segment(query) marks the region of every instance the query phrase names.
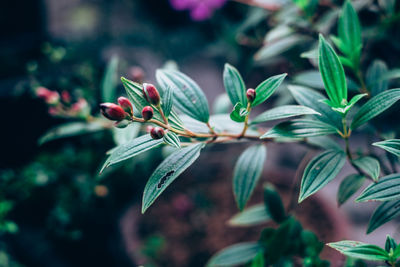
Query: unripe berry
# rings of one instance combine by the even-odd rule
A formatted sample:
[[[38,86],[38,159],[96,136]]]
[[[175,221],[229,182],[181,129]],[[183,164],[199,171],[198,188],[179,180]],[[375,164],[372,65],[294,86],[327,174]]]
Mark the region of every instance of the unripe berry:
[[[161,139],[164,135],[164,130],[162,128],[158,127],[155,127],[150,130],[150,134],[153,139]]]
[[[120,106],[121,106],[124,111],[130,114],[133,114],[133,107],[131,103],[128,98],[124,97],[122,97],[122,96],[118,98],[118,102]]]
[[[146,99],[149,103],[155,105],[155,106],[159,105],[160,101],[160,96],[158,91],[154,85],[146,83],[144,83],[143,86],[143,92]]]
[[[246,91],[246,96],[249,102],[251,103],[255,100],[256,96],[256,91],[253,89],[251,88]]]
[[[153,108],[149,106],[145,106],[142,111],[142,116],[145,121],[149,120],[153,117],[154,113],[154,112]]]
[[[114,125],[115,127],[119,128],[123,129],[121,128],[125,128],[131,123],[127,120],[123,120],[121,121],[117,121]]]
[[[126,114],[124,110],[119,106],[113,103],[101,103],[100,106],[101,112],[103,116],[111,120],[118,121],[119,121],[123,120],[126,116]]]

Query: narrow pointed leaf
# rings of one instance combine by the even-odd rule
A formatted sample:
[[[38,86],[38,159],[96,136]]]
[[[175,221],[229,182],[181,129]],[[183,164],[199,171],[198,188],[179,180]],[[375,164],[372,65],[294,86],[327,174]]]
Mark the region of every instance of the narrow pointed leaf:
[[[275,126],[266,133],[260,137],[261,139],[268,138],[277,138],[281,137],[294,138],[299,138],[328,135],[336,133],[337,129],[330,125],[320,121],[307,119],[298,119],[290,121],[283,122]]]
[[[358,16],[350,1],[346,1],[344,5],[341,13],[339,19],[338,28],[338,32],[340,40],[345,43],[344,44],[347,49],[343,49],[343,52],[348,55],[352,56],[353,60],[359,59],[359,56],[362,45],[361,40],[361,28]]]
[[[136,110],[140,112],[144,107],[149,105],[149,104],[146,100],[143,94],[142,87],[141,85],[122,77],[121,80],[123,84],[128,97],[136,109]],[[176,113],[172,110],[170,113],[169,118],[169,123],[176,128],[182,130],[184,129],[182,121],[180,119]],[[158,110],[154,108],[154,114],[153,118],[161,122],[163,122],[163,120]]]
[[[340,107],[347,103],[347,85],[346,81],[343,67],[339,60],[339,59],[332,47],[326,42],[324,38],[320,34],[319,51],[319,67],[324,84],[325,88],[330,100],[337,106],[335,107]]]
[[[374,180],[377,181],[379,177],[380,173],[380,165],[378,160],[374,158],[370,157],[361,157],[353,161],[354,164],[361,169],[367,174]]]
[[[233,182],[233,191],[237,205],[239,210],[243,210],[246,204],[255,188],[260,177],[263,169],[264,162],[266,158],[266,154],[267,152],[265,146],[261,145],[255,145],[246,149],[240,156],[236,163],[234,171]]]
[[[108,158],[103,165],[101,169],[100,173],[106,168],[110,166],[115,164],[133,157],[139,154],[161,145],[164,142],[161,140],[156,140],[152,139],[150,135],[147,134],[134,139],[128,142],[123,144],[116,147]]]
[[[277,107],[266,111],[262,113],[255,118],[251,121],[251,124],[256,124],[268,121],[289,118],[304,115],[321,115],[318,112],[308,107],[296,105],[285,105],[283,106]]]
[[[379,94],[372,98],[361,107],[355,115],[351,125],[351,129],[354,129],[358,127],[367,122],[373,118],[377,116],[389,108],[400,99],[400,89],[390,89],[392,90],[385,91]]]
[[[295,76],[294,77],[293,81],[297,84],[310,87],[320,89],[325,89],[323,81],[319,72],[315,70],[311,70],[309,71],[305,71],[300,73]]]
[[[270,215],[267,212],[265,205],[262,203],[263,204],[258,204],[245,209],[241,212],[232,217],[228,222],[229,225],[234,226],[239,226],[244,227],[257,225],[265,223],[271,221]]]
[[[202,142],[198,144],[192,145],[178,150],[174,152],[170,155],[158,166],[149,179],[145,187],[143,196],[142,209],[142,213],[144,213],[167,187],[199,157],[201,149],[205,146]]]
[[[316,119],[324,122],[334,126],[337,128],[342,128],[341,116],[324,103],[321,101],[328,100],[321,94],[311,89],[305,87],[299,86],[294,86],[290,85],[288,88],[298,104],[314,109],[317,112],[321,114],[321,116],[312,116]]]
[[[400,200],[395,200],[393,201],[388,201],[381,204],[374,212],[370,220],[368,225],[367,234],[371,233],[382,225],[388,222],[394,218],[400,215]]]
[[[343,151],[335,150],[328,150],[313,158],[309,163],[306,168],[303,175],[301,183],[299,198],[299,203],[322,188],[337,176],[337,175],[341,170],[345,162],[346,157]]]
[[[364,184],[365,178],[364,176],[357,174],[352,174],[344,178],[340,184],[337,195],[337,199],[338,203],[339,206],[343,204],[360,189],[363,184]]]
[[[223,75],[223,80],[225,88],[226,91],[230,99],[232,104],[235,105],[236,103],[240,103],[244,106],[247,106],[246,88],[245,84],[238,70],[229,64],[225,64]]]
[[[253,242],[245,242],[232,245],[220,251],[212,257],[206,265],[208,267],[225,267],[241,265],[251,261],[259,252],[263,251],[263,247],[259,243]]]
[[[174,132],[169,131],[167,132],[166,132],[163,138],[163,141],[167,144],[176,148],[180,148],[181,147],[180,143],[180,139],[179,138]]]
[[[355,201],[362,202],[370,200],[383,201],[387,201],[396,199],[400,198],[400,173],[396,173],[381,178],[378,183],[373,183],[364,190],[361,194]]]
[[[400,157],[400,139],[389,139],[391,140],[386,140],[378,142],[373,143],[373,145],[381,148],[399,157]]]
[[[101,85],[102,101],[105,102],[115,102],[116,100],[116,90],[118,78],[117,76],[118,58],[117,56],[113,56],[109,62],[108,63],[103,77]]]
[[[162,108],[165,116],[168,117],[170,114],[172,110],[173,102],[173,92],[171,88],[172,87],[167,87],[164,91],[162,98]]]
[[[171,70],[159,69],[156,73],[157,82],[164,88],[170,87],[174,94],[174,106],[180,111],[184,113],[197,120],[207,123],[209,119],[209,108],[207,100],[203,92],[197,84],[190,78],[184,74],[180,72],[175,70]]]
[[[282,74],[274,76],[273,76],[264,81],[256,87],[255,92],[256,90],[256,97],[252,104],[250,105],[253,107],[258,105],[262,103],[268,99],[282,83],[285,78],[288,75],[285,73],[286,74]]]
[[[378,261],[382,261],[389,259],[388,253],[383,249],[377,246],[355,241],[339,241],[341,242],[330,243],[327,245],[337,250],[348,257],[352,257],[365,260]]]

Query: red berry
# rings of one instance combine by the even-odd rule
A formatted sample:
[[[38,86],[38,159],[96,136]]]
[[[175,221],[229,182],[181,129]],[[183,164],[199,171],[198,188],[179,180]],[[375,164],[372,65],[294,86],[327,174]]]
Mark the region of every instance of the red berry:
[[[154,112],[153,108],[149,106],[145,106],[142,111],[142,116],[145,121],[149,120],[153,117],[154,113]]]
[[[100,103],[101,114],[102,112],[103,116],[111,120],[117,121],[121,121],[122,120],[126,117],[126,114],[124,110],[119,106],[113,103],[102,103],[101,105]]]
[[[149,103],[155,105],[155,106],[159,105],[160,101],[160,96],[158,91],[154,85],[146,83],[144,83],[143,86],[143,92],[146,99]]]
[[[125,112],[128,112],[129,114],[133,114],[133,107],[129,99],[125,97],[122,97],[122,96],[118,98],[118,102],[119,104]]]
[[[164,130],[162,128],[158,127],[155,127],[150,130],[150,134],[153,139],[161,139],[164,135]]]
[[[251,103],[255,100],[256,96],[256,91],[253,89],[251,88],[246,91],[246,96],[249,102]]]

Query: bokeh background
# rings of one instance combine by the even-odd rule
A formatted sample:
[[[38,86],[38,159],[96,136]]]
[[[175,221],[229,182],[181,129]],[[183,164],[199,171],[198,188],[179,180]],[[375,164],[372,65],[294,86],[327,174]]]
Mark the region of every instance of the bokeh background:
[[[290,40],[265,54],[261,61],[259,50],[265,43],[264,36],[272,28],[270,18],[285,1],[265,1],[263,7],[249,5],[250,1],[216,1],[208,7],[200,7],[196,10],[179,10],[182,1],[152,0],[22,0],[2,2],[0,9],[0,112],[2,119],[1,136],[0,185],[0,266],[203,266],[215,251],[236,242],[257,239],[261,228],[240,229],[227,226],[226,221],[237,212],[231,189],[232,166],[246,144],[214,146],[207,150],[192,167],[175,182],[145,215],[139,214],[143,188],[152,171],[168,152],[164,150],[152,151],[109,170],[100,176],[98,172],[106,157],[105,153],[129,135],[117,133],[108,126],[87,129],[84,125],[99,116],[98,105],[103,99],[102,89],[107,70],[115,63],[117,75],[138,81],[155,82],[155,69],[165,66],[177,67],[198,82],[205,92],[214,112],[227,112],[231,109],[224,100],[222,74],[225,61],[236,66],[241,72],[248,87],[253,87],[271,75],[287,72],[292,77],[304,69],[314,69],[312,62],[298,56],[310,47],[305,38]],[[376,204],[368,203],[355,206],[351,200],[339,209],[336,203],[336,194],[340,179],[298,207],[297,212],[305,227],[314,230],[323,241],[328,242],[347,238],[383,244],[386,233],[398,238],[398,221],[393,221],[369,235],[365,235],[366,224]],[[299,145],[273,145],[268,146],[268,157],[262,180],[274,183],[288,204],[293,196],[292,188],[297,166],[306,155],[306,149]],[[40,145],[40,138],[53,128],[67,123],[79,128],[70,137],[60,138],[46,137],[50,141]],[[64,106],[56,108],[37,92],[41,87],[58,93]],[[400,65],[399,54],[385,54],[384,47],[378,47],[386,40],[379,40],[374,51],[393,66]],[[326,248],[322,257],[334,260],[333,266],[340,266],[341,256]],[[374,1],[366,1],[362,16],[366,22],[372,17]],[[286,103],[291,101],[283,86],[273,102]],[[255,203],[262,200],[261,188],[257,189],[251,201]],[[399,28],[395,23],[391,37],[399,39]],[[116,96],[123,95],[123,87],[117,83]],[[351,172],[351,166],[345,166],[340,178]],[[386,123],[397,122],[399,118],[388,118]],[[256,112],[274,105],[270,102]],[[308,38],[315,38],[317,33],[310,33]],[[400,51],[398,42],[392,49]],[[133,134],[141,130],[135,127]]]

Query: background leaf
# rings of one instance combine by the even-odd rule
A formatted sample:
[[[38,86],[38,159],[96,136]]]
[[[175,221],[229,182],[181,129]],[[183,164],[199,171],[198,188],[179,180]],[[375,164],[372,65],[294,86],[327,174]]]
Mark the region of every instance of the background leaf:
[[[388,201],[381,204],[374,212],[370,220],[368,225],[367,234],[371,233],[382,225],[388,222],[399,215],[400,215],[400,200],[396,200],[394,201]]]
[[[276,223],[282,223],[286,218],[285,208],[284,207],[280,196],[273,185],[269,183],[267,183],[264,187],[264,201],[267,212]]]
[[[374,158],[366,156],[367,157],[362,157],[358,158],[355,160],[353,160],[353,163],[367,174],[374,180],[377,181],[379,177],[380,173],[380,165],[378,160]]]
[[[337,198],[338,204],[339,206],[346,202],[350,197],[360,189],[363,184],[365,180],[365,177],[361,175],[357,174],[352,174],[344,178],[340,184],[337,194]]]
[[[262,204],[258,204],[245,209],[241,212],[233,216],[228,222],[229,225],[234,226],[252,226],[268,222],[271,220],[270,216],[267,212],[267,211],[265,206],[263,202]]]
[[[296,105],[283,105],[285,106],[281,106],[274,108],[273,108],[262,113],[255,118],[251,121],[251,124],[256,124],[268,121],[281,119],[304,115],[311,115],[316,114],[320,115],[321,114],[312,109],[308,107]]]
[[[334,126],[339,129],[342,127],[341,116],[324,103],[322,102],[327,99],[320,93],[308,88],[300,86],[296,86],[290,85],[288,88],[298,104],[311,108],[321,114],[321,116],[312,116],[316,119],[324,122]]]
[[[385,201],[393,200],[399,198],[400,198],[400,173],[396,173],[381,178],[378,183],[373,183],[366,188],[355,201],[362,202],[370,200]]]
[[[265,146],[261,145],[255,145],[246,149],[240,156],[236,163],[234,171],[233,182],[233,190],[236,202],[239,210],[243,210],[243,209],[250,197],[257,184],[262,172],[265,159],[266,159],[266,154],[267,152]]]
[[[109,62],[108,62],[102,81],[101,85],[101,89],[102,101],[105,102],[115,102],[116,100],[116,90],[118,78],[117,75],[118,61],[119,61],[117,56],[113,56]]]
[[[377,246],[363,243],[362,242],[348,241],[342,241],[334,243],[330,243],[327,245],[337,250],[343,254],[347,256],[365,260],[380,261],[389,259],[388,253],[383,249]],[[343,245],[339,243],[345,243]]]
[[[133,157],[139,154],[161,145],[163,143],[162,139],[156,140],[152,139],[150,135],[148,134],[134,139],[128,142],[123,144],[116,147],[108,158],[103,165],[100,171],[100,174],[106,168],[110,166],[115,164]]]
[[[280,137],[297,138],[309,137],[318,136],[328,135],[330,134],[337,133],[337,129],[330,125],[320,121],[307,119],[298,119],[290,121],[283,122],[275,126],[266,133],[261,136],[260,139],[267,138],[276,138]]]
[[[223,80],[225,88],[226,91],[231,101],[232,105],[236,105],[236,103],[240,103],[244,106],[247,106],[246,88],[245,84],[238,70],[229,64],[225,64],[224,69],[223,76]]]
[[[319,51],[319,68],[325,87],[325,89],[332,103],[336,104],[336,107],[341,107],[345,104],[343,100],[347,101],[347,85],[346,81],[343,67],[338,58],[335,52],[331,46],[326,42],[324,38],[320,34]]]
[[[255,88],[256,93],[256,97],[254,101],[252,102],[251,106],[253,107],[258,105],[262,103],[268,99],[275,91],[281,84],[287,75],[286,72],[285,74],[281,74],[279,75],[273,76],[264,81]]]
[[[208,267],[230,266],[234,266],[247,263],[253,259],[259,252],[263,251],[263,247],[259,243],[253,242],[242,242],[244,243],[239,243],[228,247],[220,251],[212,257],[206,265]]]
[[[388,139],[390,140],[386,140],[378,142],[373,143],[373,145],[381,148],[399,157],[400,157],[400,139]]]
[[[177,150],[170,155],[158,166],[149,179],[145,187],[143,197],[142,210],[143,214],[153,203],[164,190],[184,171],[200,156],[200,151],[204,146],[203,142]]]
[[[162,99],[162,108],[165,116],[168,117],[170,114],[172,110],[173,103],[173,99],[174,95],[172,90],[171,87],[167,87],[163,92]]]
[[[335,178],[342,168],[345,162],[346,156],[342,151],[336,150],[328,150],[313,158],[306,167],[302,178],[299,197],[299,203],[322,188],[328,183]]]
[[[383,112],[390,107],[396,102],[400,99],[400,89],[390,89],[392,90],[385,91],[372,98],[363,105],[354,116],[351,126],[351,129],[355,129]]]
[[[389,86],[388,80],[382,80],[381,77],[383,77],[388,71],[387,65],[381,60],[374,60],[367,70],[366,79],[366,84],[368,89],[372,96],[374,96],[384,91],[388,90]]]
[[[203,92],[197,84],[190,78],[184,74],[180,72],[175,70],[171,70],[159,69],[156,73],[156,78],[159,85],[163,88],[170,87],[174,94],[174,106],[180,111],[188,115],[193,118],[203,122],[207,123],[209,119],[209,108],[207,100]]]

